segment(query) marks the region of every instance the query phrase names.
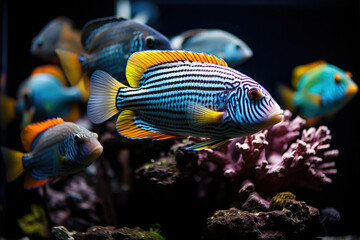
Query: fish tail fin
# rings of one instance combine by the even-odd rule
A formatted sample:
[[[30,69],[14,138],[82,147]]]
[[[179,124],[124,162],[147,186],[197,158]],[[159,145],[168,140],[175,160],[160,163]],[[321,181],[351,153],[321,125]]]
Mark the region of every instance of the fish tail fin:
[[[0,110],[2,111],[0,117],[0,126],[5,126],[9,124],[16,116],[15,107],[15,99],[12,98],[2,94],[0,94]]]
[[[23,159],[24,153],[20,152],[21,151],[12,150],[8,148],[2,146],[1,148],[1,152],[5,163],[7,180],[9,182],[11,182],[15,180],[21,176],[25,171],[25,169],[23,165]]]
[[[291,110],[289,111],[293,112],[295,111],[294,98],[294,90],[290,89],[290,88],[283,85],[279,85],[278,87],[278,91],[281,97],[285,108]]]
[[[73,86],[77,84],[81,78],[83,74],[83,70],[81,61],[80,60],[79,55],[65,50],[60,49],[56,49],[55,51],[58,56],[60,60],[61,65],[69,81],[71,86]]]
[[[121,83],[114,78],[106,72],[100,70],[96,70],[92,75],[90,79],[90,94],[87,109],[88,116],[91,121],[96,124],[102,123],[117,113],[121,111],[116,105],[119,88],[126,88],[127,86]]]

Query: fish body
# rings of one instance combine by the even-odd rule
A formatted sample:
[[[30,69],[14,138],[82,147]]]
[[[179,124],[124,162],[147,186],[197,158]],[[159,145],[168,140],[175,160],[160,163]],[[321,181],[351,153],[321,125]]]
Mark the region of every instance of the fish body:
[[[358,87],[352,79],[351,73],[346,72],[335,66],[322,61],[319,61],[299,66],[293,70],[293,80],[292,80],[295,90],[292,90],[285,87],[280,88],[284,101],[290,108],[299,110],[302,116],[308,120],[308,124],[316,123],[320,121],[322,117],[332,115],[342,108],[354,97],[358,90]]]
[[[218,29],[194,29],[185,32],[171,39],[171,44],[174,49],[183,49],[188,51],[211,54],[223,59],[232,67],[236,67],[247,60],[253,56],[253,52],[246,43],[234,35],[226,31]]]
[[[36,68],[31,75],[19,89],[18,98],[16,105],[16,110],[22,117],[22,125],[23,127],[30,123],[44,120],[50,118],[59,116],[71,121],[78,119],[80,116],[80,109],[79,104],[81,103],[82,99],[81,91],[76,87],[65,86],[66,82],[65,77],[59,68],[54,65],[47,65]]]
[[[222,60],[210,55],[200,54],[184,51],[145,51],[133,54],[129,60],[126,71],[127,79],[131,87],[127,87],[118,82],[105,72],[97,71],[92,75],[90,82],[90,96],[88,104],[88,115],[90,120],[95,123],[101,123],[120,111],[122,111],[117,120],[117,129],[120,135],[134,139],[148,138],[155,139],[179,138],[191,135],[212,138],[209,142],[196,146],[194,150],[210,147],[215,147],[232,138],[253,134],[282,120],[282,110],[266,90],[259,83],[247,76],[231,68]]]
[[[149,49],[171,49],[168,39],[156,30],[146,25],[138,23],[136,21],[119,18],[109,17],[111,18],[104,18],[91,21],[84,26],[82,30],[82,44],[86,52],[84,55],[77,55],[66,51],[58,50],[57,53],[60,57],[61,63],[68,78],[71,84],[74,85],[80,80],[83,75],[87,76],[95,70],[102,70],[107,72],[120,81],[125,80],[125,69],[128,58],[132,53]]]
[[[21,133],[21,139],[24,147],[27,153],[24,153],[6,148],[1,146],[1,152],[2,152],[6,167],[8,181],[13,181],[26,172],[24,186],[27,188],[34,188],[56,180],[69,174],[76,173],[84,169],[92,163],[95,159],[101,155],[103,149],[97,138],[96,134],[72,122],[64,122],[62,118],[58,118],[32,124],[25,127]]]
[[[55,52],[55,49],[61,49],[77,53],[84,53],[84,50],[81,44],[81,39],[80,30],[74,28],[73,21],[66,17],[61,16],[56,18],[48,23],[39,33],[33,40],[30,49],[31,54],[44,60],[50,62],[58,63],[59,61],[58,57]]]

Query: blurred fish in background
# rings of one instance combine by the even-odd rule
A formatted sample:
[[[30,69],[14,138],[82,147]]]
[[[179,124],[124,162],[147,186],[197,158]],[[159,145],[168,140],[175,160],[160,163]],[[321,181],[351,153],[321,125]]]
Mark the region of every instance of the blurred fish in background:
[[[227,62],[230,67],[235,67],[241,64],[249,59],[253,56],[253,52],[247,44],[236,36],[226,31],[219,29],[192,29],[184,32],[170,39],[172,47],[175,49],[182,49],[194,52],[202,53],[201,52],[213,55],[223,59]]]
[[[317,61],[295,67],[292,74],[292,85],[294,90],[282,85],[279,87],[279,91],[282,97],[285,107],[293,111],[299,111],[301,115],[305,118],[309,126],[319,123],[323,117],[331,117],[348,103],[356,94],[358,90],[358,86],[352,79],[352,74],[324,61]]]
[[[33,40],[30,49],[30,53],[35,56],[47,62],[54,63],[59,63],[59,59],[55,52],[55,49],[60,49],[69,51],[81,54],[85,52],[81,44],[81,37],[80,30],[74,28],[74,24],[72,20],[65,16],[61,16],[54,19],[47,24],[39,33]]]
[[[58,180],[67,175],[76,173],[86,168],[92,163],[101,155],[103,148],[97,139],[98,135],[72,122],[65,122],[60,118],[56,118],[32,124],[26,126],[21,133],[21,139],[26,153],[10,149],[2,146],[1,151],[5,163],[7,180],[10,182],[15,180],[25,173],[24,183],[24,187],[29,189],[38,187]]]
[[[83,81],[87,81],[91,73],[95,70],[102,70],[107,72],[120,81],[125,81],[125,68],[129,56],[135,52],[151,49],[156,49],[167,50],[171,49],[169,41],[166,37],[154,29],[146,25],[141,24],[135,21],[122,18],[110,17],[97,19],[88,22],[82,29],[81,34],[81,41],[86,53],[83,55],[60,49],[55,50],[60,58],[61,64],[71,85],[76,85],[83,77]]]
[[[116,0],[115,3],[115,16],[119,18],[124,18],[133,20],[140,23],[145,24],[152,26],[156,25],[158,21],[159,15],[159,10],[156,4],[153,3],[149,1],[138,1],[132,2],[129,0]]]
[[[63,73],[59,67],[55,65],[46,65],[44,66],[40,66],[34,69],[29,78],[26,79],[20,86],[18,90],[18,97],[15,108],[17,113],[21,116],[21,128],[22,128],[31,123],[48,119],[54,117],[61,117],[68,121],[75,121],[81,117],[81,108],[80,106],[83,100],[82,91],[77,87],[71,87],[67,86],[67,82]]]

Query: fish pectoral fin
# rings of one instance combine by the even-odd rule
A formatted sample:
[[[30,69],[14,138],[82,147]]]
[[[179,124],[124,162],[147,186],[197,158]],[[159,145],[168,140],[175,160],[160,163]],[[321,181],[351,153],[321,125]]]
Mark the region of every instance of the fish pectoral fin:
[[[41,133],[53,126],[63,123],[65,123],[63,119],[58,117],[58,118],[51,119],[44,121],[28,125],[22,130],[21,135],[21,139],[24,147],[27,152],[30,152],[32,143],[37,136]]]
[[[30,173],[26,173],[24,179],[24,187],[28,189],[31,189],[40,187],[46,184],[55,182],[59,179],[57,177],[49,179],[37,179],[33,177],[32,177]]]
[[[320,94],[315,94],[305,91],[304,94],[305,100],[304,98],[305,102],[306,102],[312,105],[319,106],[320,106],[322,102],[322,98]]]
[[[183,138],[182,136],[174,135],[166,133],[164,133],[152,126],[137,126],[135,119],[136,119],[136,112],[131,110],[126,110],[122,111],[117,120],[116,124],[116,128],[119,134],[125,137],[132,139],[150,139],[159,140],[179,138]]]
[[[186,150],[199,151],[199,150],[210,149],[215,148],[224,144],[229,141],[231,140],[229,139],[219,138],[221,139],[212,139],[187,147],[183,148]]]
[[[187,108],[187,118],[190,124],[195,126],[202,127],[210,125],[220,124],[225,116],[225,112],[221,112],[215,111],[205,107],[198,104],[192,103],[194,104],[189,104]]]

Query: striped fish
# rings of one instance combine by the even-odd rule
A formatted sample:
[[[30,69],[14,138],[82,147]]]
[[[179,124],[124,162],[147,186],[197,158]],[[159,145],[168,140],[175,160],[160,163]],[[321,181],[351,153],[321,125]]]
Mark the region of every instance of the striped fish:
[[[97,139],[98,135],[72,122],[65,122],[60,118],[57,118],[35,123],[26,126],[21,133],[21,138],[24,148],[28,152],[24,153],[1,146],[1,152],[5,163],[7,180],[10,182],[15,180],[25,173],[24,184],[24,188],[35,188],[58,180],[67,175],[76,173],[86,168],[92,163],[101,155],[103,148]]]
[[[134,52],[151,49],[167,50],[171,48],[169,41],[166,37],[154,29],[146,25],[138,23],[132,20],[128,20],[123,18],[108,17],[93,20],[87,23],[81,30],[81,42],[85,50],[85,54],[78,54],[57,48],[56,52],[60,59],[61,64],[68,78],[71,85],[76,85],[79,80],[85,76],[89,76],[95,70],[104,70],[120,81],[125,80],[125,69],[128,58]]]
[[[185,136],[198,136],[211,138],[210,140],[191,147],[188,149],[197,150],[216,147],[233,138],[250,135],[281,121],[284,113],[268,92],[258,83],[249,77],[227,66],[226,62],[211,55],[195,53],[184,51],[144,51],[133,54],[129,59],[126,70],[126,75],[130,88],[117,81],[108,74],[102,71],[96,71],[90,78],[90,95],[87,109],[90,120],[95,123],[102,123],[117,113],[121,112],[117,120],[116,128],[120,135],[133,139],[140,139],[145,138],[158,139],[181,138]]]

